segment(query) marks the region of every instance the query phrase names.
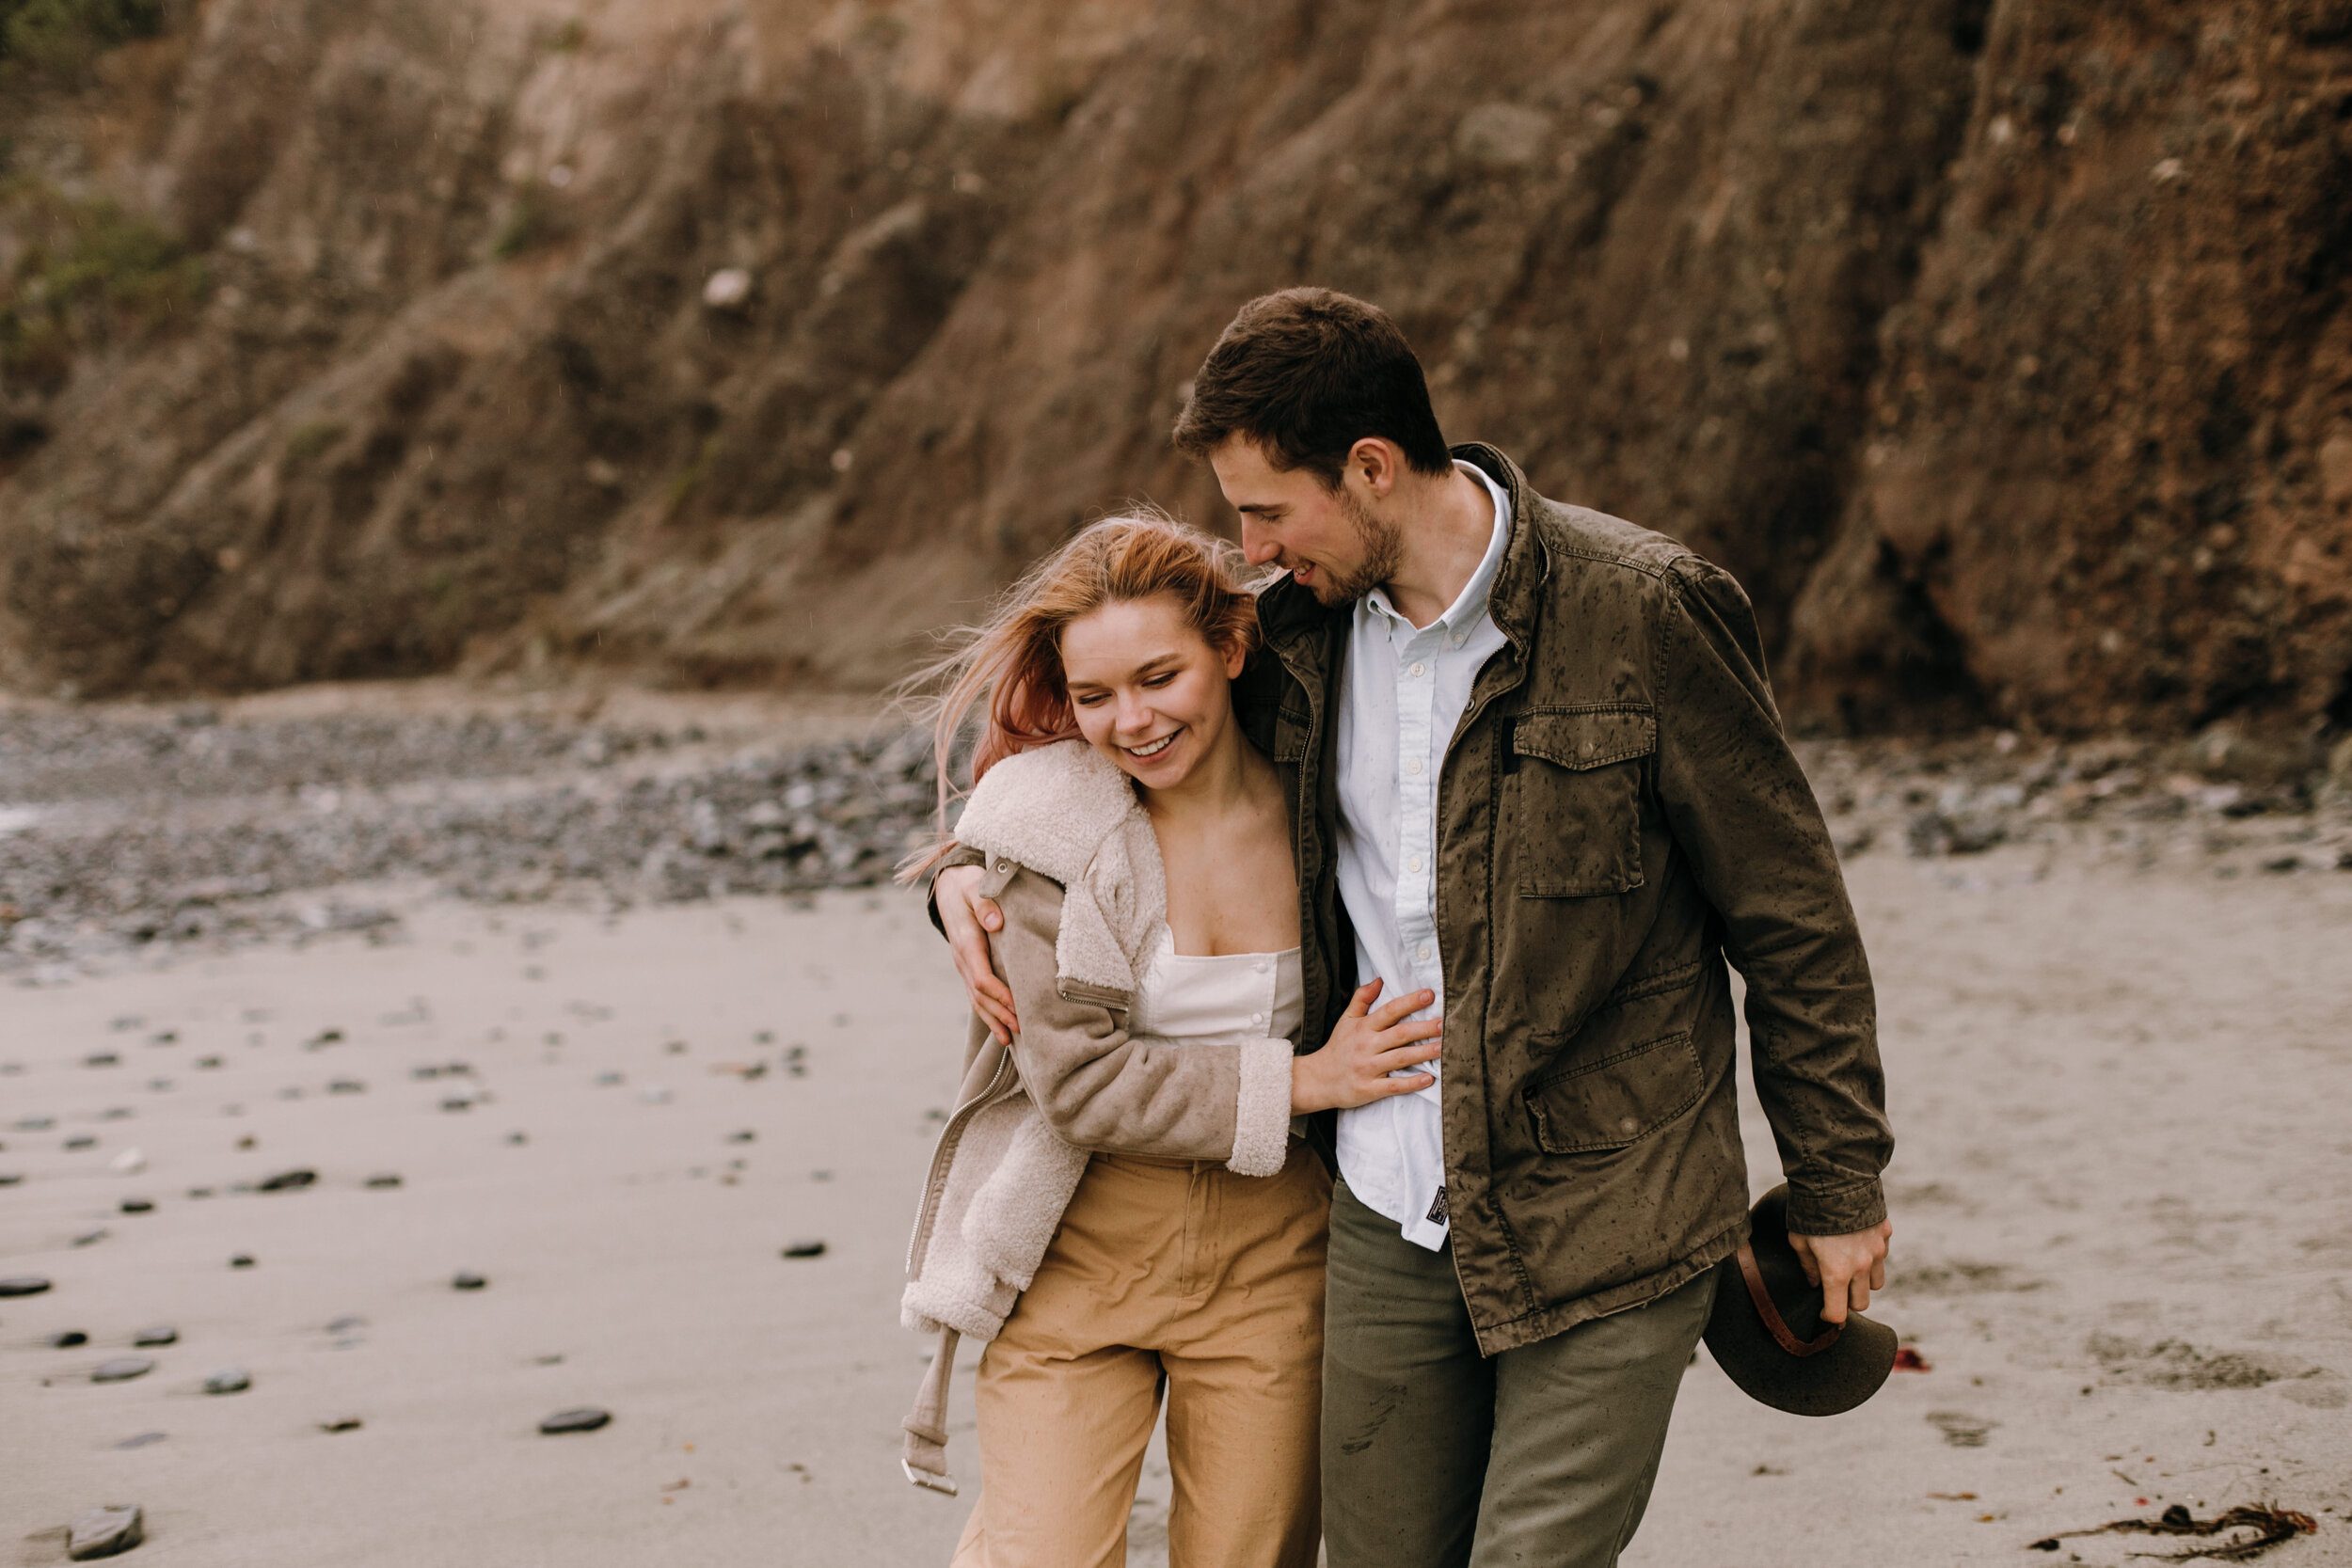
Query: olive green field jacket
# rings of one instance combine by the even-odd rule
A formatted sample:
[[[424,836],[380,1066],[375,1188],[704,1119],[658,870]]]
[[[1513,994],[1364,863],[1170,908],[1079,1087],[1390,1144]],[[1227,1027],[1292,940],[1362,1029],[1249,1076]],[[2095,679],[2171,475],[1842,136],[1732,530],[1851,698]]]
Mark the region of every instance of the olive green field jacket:
[[[1495,478],[1512,498],[1511,532],[1488,606],[1506,644],[1483,666],[1445,755],[1438,784],[1437,913],[1445,990],[1441,1108],[1453,1255],[1482,1352],[1492,1354],[1662,1296],[1735,1250],[1744,1237],[1748,1196],[1735,1092],[1735,1021],[1726,960],[1744,976],[1755,1081],[1788,1181],[1791,1229],[1819,1236],[1867,1229],[1885,1217],[1880,1174],[1891,1154],[1869,972],[1834,848],[1774,706],[1751,605],[1732,577],[1666,536],[1536,494],[1502,452],[1473,443],[1454,451]],[[1259,598],[1265,641],[1234,686],[1244,733],[1278,765],[1291,797],[1308,992],[1304,1042],[1327,1040],[1356,984],[1353,937],[1337,892],[1336,722],[1350,617],[1283,577]],[[1329,1160],[1335,1122],[1327,1112],[1312,1131]]]

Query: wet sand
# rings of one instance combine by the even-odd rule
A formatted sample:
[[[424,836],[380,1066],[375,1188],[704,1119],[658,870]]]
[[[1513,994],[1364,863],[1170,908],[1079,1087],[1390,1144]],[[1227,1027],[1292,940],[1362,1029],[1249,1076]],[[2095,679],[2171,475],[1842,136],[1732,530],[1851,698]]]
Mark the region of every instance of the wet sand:
[[[151,1537],[127,1561],[636,1565],[655,1560],[943,1564],[968,1502],[914,1492],[896,1472],[897,1424],[921,1369],[921,1345],[894,1323],[905,1228],[961,1041],[960,996],[918,907],[899,893],[843,893],[607,912],[411,901],[400,927],[0,992],[0,1274],[50,1276],[50,1292],[0,1303],[0,1563],[62,1562],[66,1521],[101,1503],[141,1503]],[[1629,1568],[2124,1560],[2174,1543],[2101,1536],[2019,1557],[2033,1540],[2123,1515],[2268,1500],[2315,1515],[2321,1530],[2264,1559],[2286,1565],[2352,1560],[2352,875],[2229,881],[2176,867],[2073,869],[2019,848],[1954,862],[1864,854],[1851,871],[1880,978],[1897,1132],[1897,1278],[1879,1309],[1927,1361],[1851,1417],[1809,1422],[1749,1404],[1704,1359],[1692,1370],[1656,1497]],[[87,1372],[151,1323],[180,1330],[145,1378],[93,1386]],[[580,1404],[613,1412],[601,1432],[541,1437],[540,1418]],[[1165,1536],[1165,1477],[1148,1476],[1134,1560]],[[974,1477],[968,1378],[961,1380],[954,1463]],[[202,1379],[229,1363],[251,1370],[250,1391],[206,1396]],[[294,1167],[318,1172],[303,1191],[230,1192]],[[1761,1118],[1750,1116],[1756,1180],[1776,1180]],[[803,1238],[827,1242],[818,1259],[778,1256]]]

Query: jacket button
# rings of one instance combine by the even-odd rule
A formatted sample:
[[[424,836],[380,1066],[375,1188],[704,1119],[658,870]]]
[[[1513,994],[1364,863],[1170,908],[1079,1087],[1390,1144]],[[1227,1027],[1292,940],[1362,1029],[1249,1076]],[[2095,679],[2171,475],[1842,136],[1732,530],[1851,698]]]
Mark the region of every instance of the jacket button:
[[[1639,1126],[1638,1120],[1630,1116],[1622,1119],[1619,1124],[1621,1132],[1629,1134],[1637,1131]]]

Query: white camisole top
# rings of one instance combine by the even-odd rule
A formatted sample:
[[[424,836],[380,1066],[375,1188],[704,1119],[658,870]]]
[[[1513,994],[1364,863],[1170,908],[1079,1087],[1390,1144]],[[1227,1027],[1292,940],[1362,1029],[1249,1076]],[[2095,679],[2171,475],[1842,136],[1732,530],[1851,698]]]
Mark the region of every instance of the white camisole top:
[[[1169,1040],[1214,1042],[1294,1037],[1304,1015],[1303,963],[1299,947],[1279,952],[1190,957],[1176,953],[1171,930],[1163,922],[1155,935],[1153,950],[1131,1007],[1130,1027],[1134,1032]]]

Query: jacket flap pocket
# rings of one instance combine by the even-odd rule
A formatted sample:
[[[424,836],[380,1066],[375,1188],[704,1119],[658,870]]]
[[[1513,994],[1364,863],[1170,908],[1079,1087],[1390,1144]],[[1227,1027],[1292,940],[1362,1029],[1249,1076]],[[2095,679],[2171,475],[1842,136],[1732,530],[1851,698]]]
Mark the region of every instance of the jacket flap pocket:
[[[1534,756],[1569,769],[1590,769],[1654,752],[1658,739],[1654,711],[1645,707],[1608,706],[1558,709],[1533,709],[1518,717],[1514,733],[1514,750],[1520,755]]]
[[[1577,1153],[1622,1148],[1662,1128],[1696,1103],[1704,1088],[1704,1077],[1690,1031],[1685,1031],[1629,1047],[1599,1060],[1534,1082],[1524,1091],[1539,1146],[1549,1153]]]

